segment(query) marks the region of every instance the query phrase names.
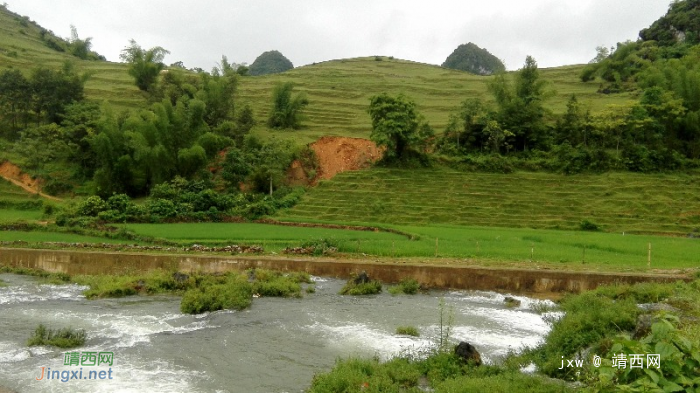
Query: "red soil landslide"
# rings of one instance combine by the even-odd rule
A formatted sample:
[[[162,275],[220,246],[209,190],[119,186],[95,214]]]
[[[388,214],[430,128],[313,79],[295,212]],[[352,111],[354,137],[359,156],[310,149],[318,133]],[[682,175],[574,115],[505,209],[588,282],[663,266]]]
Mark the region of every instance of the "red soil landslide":
[[[41,180],[33,178],[27,174],[22,172],[20,168],[8,161],[0,163],[0,176],[18,186],[31,193],[40,195],[45,198],[57,201],[61,199],[42,193],[41,190]]]
[[[316,180],[329,179],[341,172],[362,169],[369,167],[373,163],[382,158],[383,150],[377,147],[374,142],[365,139],[329,136],[324,136],[309,146],[314,150],[319,162],[319,167]]]

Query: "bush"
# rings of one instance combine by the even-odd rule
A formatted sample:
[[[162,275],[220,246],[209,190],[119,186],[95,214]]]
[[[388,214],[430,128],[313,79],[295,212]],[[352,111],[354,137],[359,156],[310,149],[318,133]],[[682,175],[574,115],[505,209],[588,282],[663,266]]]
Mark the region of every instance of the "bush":
[[[91,196],[86,199],[77,205],[77,210],[76,212],[78,216],[97,217],[99,213],[103,211],[108,210],[108,205],[103,199],[98,196]]]
[[[27,344],[28,346],[49,345],[61,348],[72,348],[80,346],[84,344],[86,340],[86,332],[83,330],[74,330],[70,328],[58,329],[59,330],[48,329],[41,323],[35,330],[34,334],[28,339]]]
[[[420,289],[420,284],[416,280],[411,278],[407,278],[400,281],[398,285],[390,287],[388,291],[393,295],[403,294],[407,294],[412,295],[417,293]]]
[[[345,295],[351,295],[355,296],[362,295],[369,295],[378,294],[382,292],[382,285],[380,281],[374,280],[368,282],[360,283],[356,283],[354,278],[351,278],[341,290],[338,294]]]
[[[182,299],[180,308],[183,313],[195,314],[226,309],[230,309],[241,310],[249,307],[252,302],[253,286],[249,283],[245,277],[239,274],[231,274],[227,278],[224,284],[212,284],[199,286],[198,288],[188,290],[184,295]]]
[[[559,369],[562,357],[569,359],[588,348],[601,344],[603,340],[611,336],[616,332],[632,330],[635,326],[640,310],[632,298],[613,300],[593,291],[565,298],[562,302],[561,307],[565,314],[562,318],[554,323],[544,345],[532,352],[534,362],[542,372],[550,376],[570,379],[574,377],[575,368],[569,368]]]
[[[601,229],[600,226],[588,220],[585,219],[580,222],[579,226],[580,230],[585,231],[598,231]]]

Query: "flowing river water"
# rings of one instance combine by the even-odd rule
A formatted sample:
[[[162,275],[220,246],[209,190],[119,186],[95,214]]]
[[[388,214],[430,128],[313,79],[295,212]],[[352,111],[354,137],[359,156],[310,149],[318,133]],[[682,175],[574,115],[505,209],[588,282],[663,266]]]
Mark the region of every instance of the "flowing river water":
[[[395,296],[385,293],[374,296],[353,297],[337,295],[344,281],[316,277],[316,292],[299,299],[256,298],[249,309],[242,311],[223,311],[198,315],[186,315],[179,312],[180,298],[175,296],[130,297],[117,299],[87,300],[81,293],[86,288],[75,285],[46,285],[31,277],[3,274],[0,278],[7,286],[0,286],[0,385],[18,392],[238,392],[256,393],[301,392],[309,386],[314,374],[330,370],[337,359],[352,356],[388,358],[399,353],[426,351],[433,346],[439,334],[440,298],[445,298],[445,316],[451,308],[455,313],[451,340],[465,340],[475,345],[486,362],[494,362],[509,352],[538,344],[549,329],[542,316],[533,311],[533,306],[543,301],[515,296],[522,304],[516,308],[506,308],[503,295],[491,292],[437,291],[411,296]],[[83,378],[91,371],[111,371],[111,379],[71,379],[66,382],[41,376],[42,367],[56,371],[79,371],[81,367],[64,365],[64,353],[69,351],[88,352],[113,352],[113,365],[82,366]],[[89,339],[83,347],[71,351],[49,347],[27,347],[25,342],[39,323],[55,328],[68,326],[86,330]],[[395,335],[397,326],[415,326],[420,330],[421,338]]]

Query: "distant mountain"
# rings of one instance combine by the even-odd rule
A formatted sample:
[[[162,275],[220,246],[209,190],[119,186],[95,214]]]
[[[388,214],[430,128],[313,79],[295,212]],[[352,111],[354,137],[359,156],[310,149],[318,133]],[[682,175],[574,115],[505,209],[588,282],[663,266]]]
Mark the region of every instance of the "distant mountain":
[[[265,52],[256,58],[249,68],[248,74],[254,76],[270,74],[281,73],[293,69],[294,67],[291,61],[287,59],[280,51],[273,50]]]
[[[700,0],[683,0],[681,1],[675,1],[670,5],[668,13],[656,21],[650,27],[640,31],[640,38],[644,41],[657,41],[660,46],[672,46],[678,43],[686,43],[691,45],[700,44]]]
[[[487,51],[470,42],[470,43],[459,45],[442,65],[442,67],[457,70],[466,71],[478,75],[491,75],[500,72],[505,71],[505,66],[498,58]]]

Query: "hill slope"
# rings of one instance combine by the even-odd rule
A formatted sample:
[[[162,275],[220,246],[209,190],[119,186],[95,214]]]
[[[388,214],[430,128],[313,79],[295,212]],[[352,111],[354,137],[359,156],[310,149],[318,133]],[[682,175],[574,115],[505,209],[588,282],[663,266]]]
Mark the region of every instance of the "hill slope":
[[[281,74],[240,78],[237,103],[251,105],[259,125],[257,129],[263,133],[280,133],[264,127],[271,105],[271,95],[274,85],[279,82],[294,82],[297,91],[306,92],[310,102],[302,130],[292,133],[284,132],[280,134],[307,143],[326,135],[368,137],[370,130],[370,121],[366,111],[371,96],[382,92],[397,93],[401,92],[416,100],[419,110],[439,133],[446,126],[450,114],[458,108],[464,99],[476,97],[490,100],[486,85],[490,77],[478,77],[464,72],[449,70],[436,66],[385,57],[370,57],[329,61],[299,68]],[[48,47],[42,39],[40,26],[0,7],[0,70],[13,66],[27,72],[38,66],[57,68],[66,60],[73,61],[79,70],[92,75],[86,86],[86,94],[89,99],[109,102],[118,110],[140,108],[147,104],[147,100],[135,86],[125,64],[100,61],[85,61]],[[545,105],[555,113],[562,113],[571,94],[576,93],[581,102],[590,104],[593,113],[611,104],[632,99],[631,94],[607,95],[597,94],[597,84],[581,83],[578,76],[583,66],[566,66],[542,70],[542,77],[550,82],[550,88],[557,93]],[[126,46],[129,37],[123,37]]]
[[[309,191],[297,206],[279,214],[282,219],[377,223],[416,224],[453,224],[473,226],[523,227],[561,229],[580,229],[581,221],[586,220],[601,226],[604,231],[618,232],[686,234],[700,230],[700,185],[693,175],[648,175],[625,173],[568,176],[544,173],[519,173],[509,174],[465,173],[443,168],[419,170],[382,169],[377,168],[368,171],[343,173]]]

